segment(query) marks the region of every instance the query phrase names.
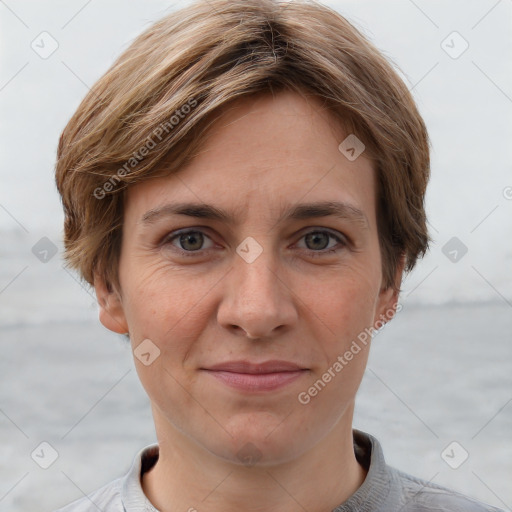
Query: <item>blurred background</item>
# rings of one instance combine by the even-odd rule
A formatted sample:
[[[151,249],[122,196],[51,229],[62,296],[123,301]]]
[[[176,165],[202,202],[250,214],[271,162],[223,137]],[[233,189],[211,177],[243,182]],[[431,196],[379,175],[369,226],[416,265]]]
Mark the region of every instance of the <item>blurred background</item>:
[[[432,144],[432,176],[426,202],[433,242],[430,252],[403,283],[402,312],[376,336],[366,375],[360,390],[354,426],[375,435],[382,443],[387,462],[415,475],[452,488],[503,509],[512,510],[512,158],[512,0],[393,0],[323,1],[348,18],[392,60],[413,93],[429,130]],[[63,215],[53,176],[58,136],[88,90],[138,34],[159,18],[189,3],[158,0],[113,1],[0,0],[0,340],[0,511],[53,510],[98,488],[127,471],[137,451],[156,440],[148,400],[137,378],[129,347],[122,337],[106,331],[98,321],[94,293],[63,267],[61,257]]]

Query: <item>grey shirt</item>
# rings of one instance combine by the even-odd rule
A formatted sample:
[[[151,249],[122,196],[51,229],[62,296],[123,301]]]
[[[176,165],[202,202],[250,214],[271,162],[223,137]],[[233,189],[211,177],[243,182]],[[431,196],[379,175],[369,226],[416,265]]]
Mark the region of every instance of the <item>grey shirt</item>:
[[[354,448],[357,460],[368,471],[365,481],[349,499],[335,508],[333,512],[502,512],[502,510],[483,504],[448,489],[406,474],[386,464],[380,444],[373,436],[357,430],[353,430]],[[135,512],[159,512],[149,501],[143,492],[141,484],[141,475],[153,467],[158,459],[159,450],[158,445],[154,444],[142,449],[136,456],[128,473],[89,495],[74,502],[56,512]]]

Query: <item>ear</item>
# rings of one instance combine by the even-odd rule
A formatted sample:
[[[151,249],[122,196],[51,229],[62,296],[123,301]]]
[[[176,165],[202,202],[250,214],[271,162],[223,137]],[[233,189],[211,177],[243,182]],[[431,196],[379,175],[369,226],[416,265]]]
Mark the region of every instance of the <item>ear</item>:
[[[98,274],[94,274],[94,286],[99,307],[99,319],[103,326],[112,331],[121,334],[128,334],[128,329],[121,298],[118,291],[113,288],[108,286],[103,277]]]
[[[405,254],[402,254],[396,268],[394,279],[394,286],[390,286],[386,288],[382,288],[379,294],[374,321],[374,326],[377,330],[393,318],[396,312],[400,310],[401,306],[398,304],[398,300],[400,291],[400,286],[402,279],[406,259]]]

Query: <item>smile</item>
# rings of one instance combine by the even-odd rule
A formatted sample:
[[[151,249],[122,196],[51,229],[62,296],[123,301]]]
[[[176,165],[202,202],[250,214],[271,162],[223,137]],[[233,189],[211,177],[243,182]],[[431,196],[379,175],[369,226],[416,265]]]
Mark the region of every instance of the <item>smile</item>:
[[[283,387],[293,382],[302,376],[306,374],[309,370],[295,363],[284,361],[269,361],[261,363],[253,363],[246,361],[230,361],[201,369],[228,386],[242,391],[251,392],[272,391]]]
[[[240,390],[257,392],[262,391],[272,391],[290,384],[305,374],[309,370],[300,370],[279,372],[267,373],[240,373],[227,371],[211,370],[203,370],[230,387]]]

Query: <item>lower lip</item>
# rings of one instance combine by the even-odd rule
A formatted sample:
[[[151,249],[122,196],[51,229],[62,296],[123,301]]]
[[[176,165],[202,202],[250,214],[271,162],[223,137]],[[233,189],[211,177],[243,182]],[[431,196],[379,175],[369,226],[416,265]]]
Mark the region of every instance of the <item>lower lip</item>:
[[[244,391],[271,391],[286,386],[299,378],[306,373],[307,370],[292,371],[263,374],[246,374],[223,371],[204,370],[213,376],[229,386]]]

